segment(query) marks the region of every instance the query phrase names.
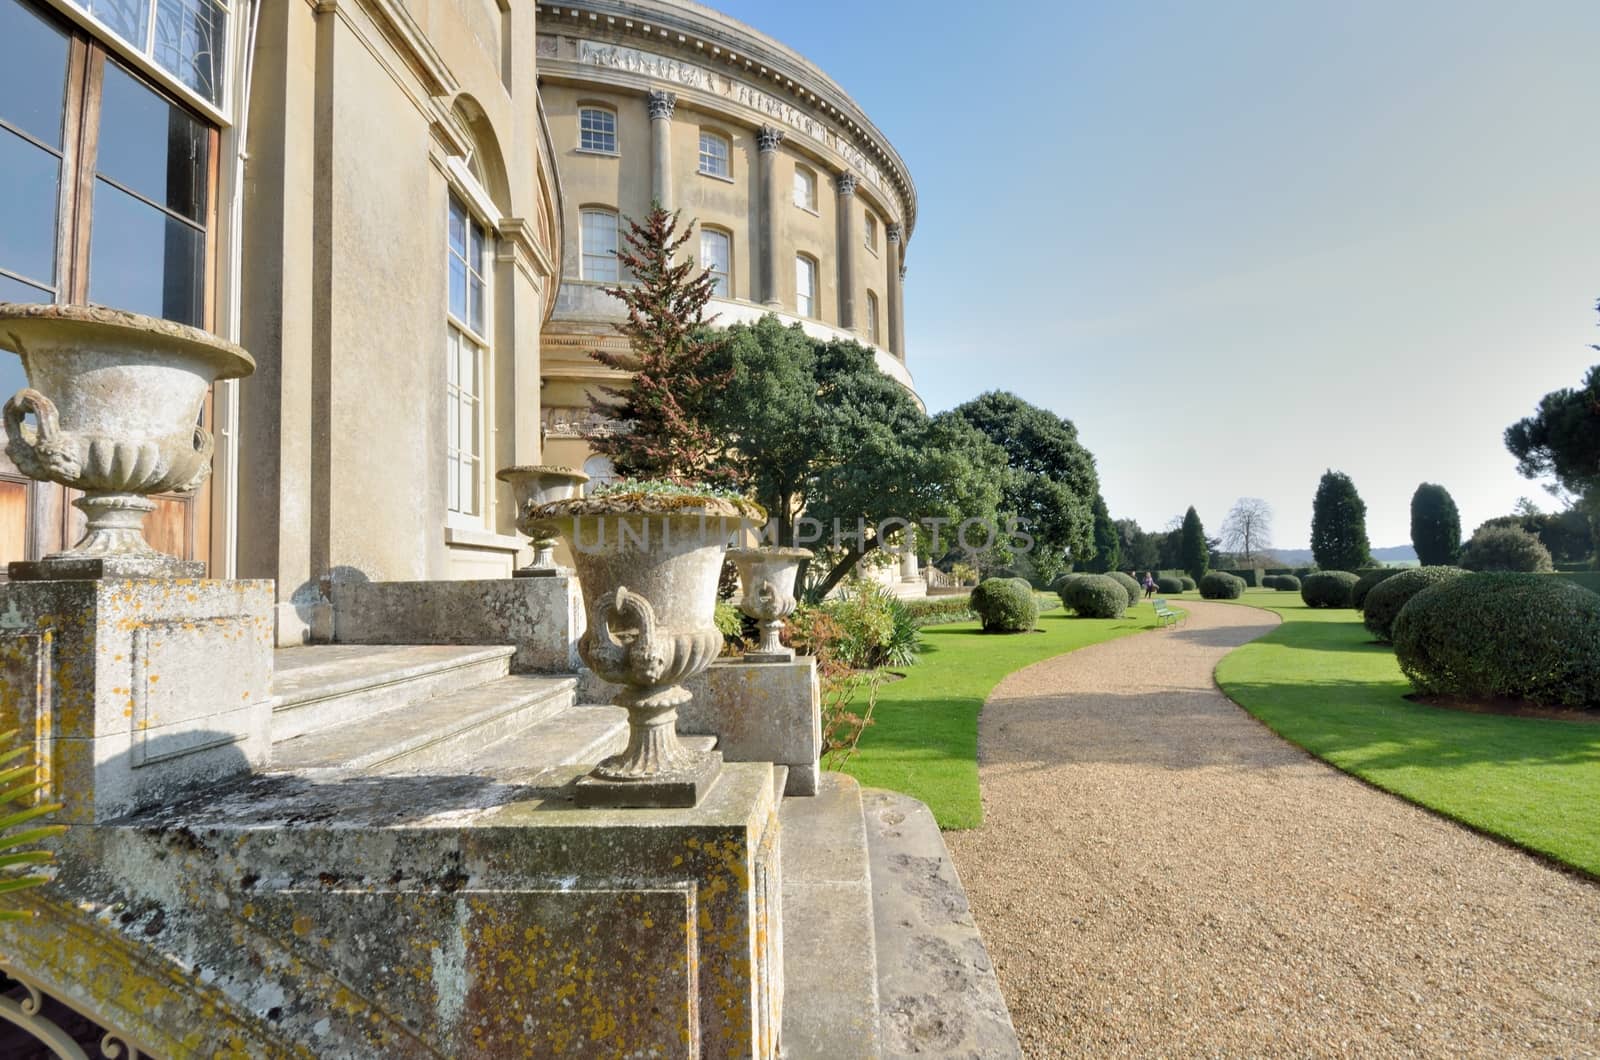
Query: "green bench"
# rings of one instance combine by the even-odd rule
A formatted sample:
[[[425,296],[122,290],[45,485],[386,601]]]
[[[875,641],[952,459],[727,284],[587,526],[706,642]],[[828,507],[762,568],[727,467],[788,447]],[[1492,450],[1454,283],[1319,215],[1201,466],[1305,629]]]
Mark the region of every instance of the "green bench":
[[[1180,612],[1174,610],[1169,607],[1166,599],[1156,597],[1153,601],[1158,627],[1169,623],[1176,624],[1181,618]]]

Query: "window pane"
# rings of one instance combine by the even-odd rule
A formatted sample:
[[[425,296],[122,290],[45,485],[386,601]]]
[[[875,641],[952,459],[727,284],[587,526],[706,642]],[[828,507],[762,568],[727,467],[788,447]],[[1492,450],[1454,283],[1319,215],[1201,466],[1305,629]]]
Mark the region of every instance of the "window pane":
[[[60,161],[53,155],[7,130],[0,130],[0,267],[51,287],[55,285],[55,264]]]
[[[585,108],[580,110],[580,148],[586,150],[616,152],[616,141],[615,115],[609,111],[597,108]]]
[[[467,310],[467,277],[465,263],[458,257],[452,254],[449,259],[449,311],[459,319],[466,320]]]
[[[157,0],[154,57],[158,63],[207,100],[215,104],[221,101],[226,40],[227,15],[225,8],[214,0]]]
[[[171,103],[116,64],[108,61],[105,68],[96,170],[154,202],[203,224],[207,207],[207,179],[209,168],[209,130],[181,108]]]
[[[465,208],[459,201],[452,196],[449,205],[449,213],[448,232],[449,246],[452,251],[464,258],[466,254],[466,238],[467,216]]]
[[[94,303],[165,318],[193,325],[203,324],[204,258],[204,233],[102,181],[95,182],[89,274],[89,298]]]
[[[485,285],[481,278],[474,276],[469,276],[469,311],[468,322],[470,327],[480,335],[485,334]]]
[[[89,0],[89,11],[116,33],[139,50],[143,51],[147,35],[149,0]]]
[[[61,148],[68,47],[68,36],[57,27],[15,0],[0,0],[0,118],[55,148]]]

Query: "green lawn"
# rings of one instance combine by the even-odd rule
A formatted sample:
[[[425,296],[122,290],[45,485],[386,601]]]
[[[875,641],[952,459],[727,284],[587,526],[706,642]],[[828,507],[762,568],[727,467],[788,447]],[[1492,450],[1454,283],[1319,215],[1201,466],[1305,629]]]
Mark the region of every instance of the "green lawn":
[[[844,769],[864,784],[907,793],[927,803],[943,829],[973,828],[983,823],[976,760],[978,714],[991,691],[1004,676],[1018,669],[1077,648],[1154,627],[1153,608],[1143,602],[1121,620],[1078,619],[1058,609],[1040,614],[1038,634],[983,634],[975,621],[924,627],[921,660],[905,670],[906,678],[881,686],[873,725],[863,733],[858,753]]]
[[[1217,681],[1228,695],[1281,736],[1355,776],[1440,813],[1594,875],[1600,871],[1600,724],[1473,714],[1415,704],[1402,697],[1411,691],[1389,647],[1374,643],[1353,610],[1307,610],[1295,593],[1249,589],[1241,602],[1280,612],[1285,623],[1267,636],[1229,654],[1216,669]]]

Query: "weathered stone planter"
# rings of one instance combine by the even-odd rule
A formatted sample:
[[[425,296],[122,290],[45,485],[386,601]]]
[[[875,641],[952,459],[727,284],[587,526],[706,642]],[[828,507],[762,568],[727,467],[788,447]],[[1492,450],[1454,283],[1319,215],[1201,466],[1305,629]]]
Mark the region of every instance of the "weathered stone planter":
[[[570,543],[589,614],[588,627],[578,644],[581,657],[601,678],[625,686],[616,701],[629,712],[629,744],[625,751],[605,760],[578,784],[576,799],[579,806],[639,807],[694,806],[709,788],[721,769],[721,754],[692,751],[681,744],[675,730],[677,708],[692,698],[682,682],[704,671],[719,654],[723,641],[714,621],[716,590],[727,543],[741,527],[765,522],[765,514],[753,503],[709,496],[623,493],[551,502],[530,508],[531,519],[553,523]]]
[[[87,531],[71,549],[48,556],[38,564],[12,563],[13,578],[203,576],[205,564],[180,560],[151,548],[142,535],[143,517],[155,507],[149,494],[194,491],[210,473],[214,439],[198,420],[204,398],[213,381],[250,375],[255,362],[244,350],[196,328],[123,311],[90,307],[0,303],[0,346],[20,354],[30,383],[5,403],[6,453],[25,476],[85,491],[74,503],[87,517]]]
[[[514,577],[554,577],[564,572],[554,563],[553,552],[557,527],[548,521],[528,518],[529,510],[533,507],[554,501],[578,497],[582,486],[589,481],[589,476],[572,468],[542,465],[519,465],[499,469],[496,479],[507,482],[513,492],[517,529],[533,540],[534,556],[529,565],[513,572]]]
[[[737,567],[743,590],[740,606],[742,612],[760,624],[761,639],[756,651],[745,653],[744,660],[751,663],[776,663],[792,661],[795,652],[781,643],[780,636],[785,620],[796,608],[795,584],[800,564],[814,555],[809,549],[767,546],[729,551],[729,557]]]

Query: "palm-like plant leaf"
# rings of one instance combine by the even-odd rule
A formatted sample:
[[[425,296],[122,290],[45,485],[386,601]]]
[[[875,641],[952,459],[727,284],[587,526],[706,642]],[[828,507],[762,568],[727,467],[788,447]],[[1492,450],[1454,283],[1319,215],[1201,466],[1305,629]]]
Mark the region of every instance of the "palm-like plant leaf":
[[[64,825],[44,825],[17,831],[19,827],[61,809],[60,803],[22,807],[0,818],[0,851],[9,851],[0,855],[0,895],[41,885],[49,881],[47,876],[18,874],[27,866],[48,864],[53,861],[53,853],[39,849],[23,849],[66,830]],[[0,806],[21,804],[44,785],[33,781],[38,766],[25,761],[27,749],[24,745],[0,751],[0,767],[23,758],[24,764],[0,770]],[[0,909],[0,922],[27,918],[30,913],[12,909]],[[4,747],[17,738],[18,730],[0,733],[0,747]]]

